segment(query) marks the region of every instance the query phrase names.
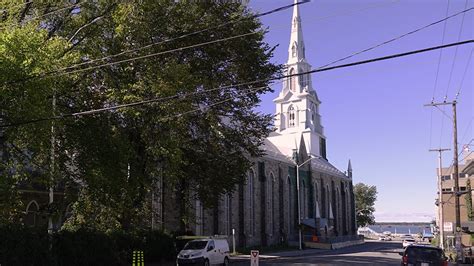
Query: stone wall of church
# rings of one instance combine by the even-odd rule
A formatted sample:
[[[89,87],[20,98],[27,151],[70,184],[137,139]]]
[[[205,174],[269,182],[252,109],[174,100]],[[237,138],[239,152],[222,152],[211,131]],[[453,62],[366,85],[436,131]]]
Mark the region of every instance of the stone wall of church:
[[[275,245],[283,243],[296,243],[298,236],[298,214],[295,169],[293,165],[268,158],[254,159],[254,166],[248,172],[245,184],[236,185],[234,192],[221,198],[217,208],[207,209],[197,200],[191,200],[189,213],[192,218],[188,227],[195,235],[227,235],[231,246],[232,244],[232,232],[234,228],[236,245],[240,247],[265,246]],[[328,222],[328,228],[317,229],[315,234],[325,237],[348,235],[354,234],[355,228],[351,179],[332,176],[307,167],[301,170],[311,173],[308,178],[301,178],[300,192],[301,200],[301,219],[315,219],[318,226],[325,218]],[[162,206],[163,214],[162,220],[165,228],[171,231],[179,230],[179,214],[177,210],[178,200],[171,189],[163,191],[166,196]],[[316,217],[318,213],[321,217]]]

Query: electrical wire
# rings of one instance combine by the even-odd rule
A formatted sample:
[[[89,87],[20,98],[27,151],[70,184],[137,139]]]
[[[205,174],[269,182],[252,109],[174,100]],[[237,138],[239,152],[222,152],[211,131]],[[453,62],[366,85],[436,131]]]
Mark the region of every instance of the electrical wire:
[[[67,72],[61,72],[68,69],[72,69],[78,66],[84,65],[86,62],[81,63],[77,64],[57,70],[52,71],[32,76],[19,80],[9,82],[9,84],[19,82],[30,80],[36,78],[42,78],[53,75],[58,76],[76,73],[118,64],[161,55],[198,47],[230,40],[247,36],[259,33],[258,31],[254,31],[249,33],[237,35],[229,37],[196,44],[184,47],[177,48],[170,50],[134,57],[122,60],[80,69],[74,70]],[[311,0],[302,0],[302,1],[288,5],[280,7],[263,13],[254,15],[253,17],[260,17],[264,16],[285,10],[293,6],[306,3]],[[179,39],[217,28],[222,27],[222,26],[217,26],[187,34],[174,38],[157,43],[148,45],[143,48],[145,48],[151,47],[153,45],[167,42]],[[136,48],[136,49],[125,51],[121,53],[114,55],[109,56],[99,59],[95,59],[87,62],[95,62],[103,60],[127,53],[140,50],[141,48]],[[227,22],[225,25],[238,22],[248,18],[243,18],[232,22]]]
[[[453,121],[453,118],[446,113],[445,110],[440,108],[439,106],[435,105],[435,107],[441,111],[445,116],[446,117],[452,121]]]
[[[337,63],[358,55],[362,53],[367,52],[400,39],[418,32],[435,25],[440,23],[444,21],[445,22],[451,18],[455,17],[461,14],[464,14],[474,9],[474,7],[470,8],[448,16],[446,13],[446,17],[437,21],[433,22],[422,27],[411,31],[396,37],[380,43],[371,47],[364,49],[347,56],[337,60],[331,62],[327,64],[322,66],[323,67],[324,67]]]
[[[282,6],[262,13],[253,15],[249,17],[241,18],[233,20],[208,28],[196,31],[189,33],[176,37],[167,39],[157,42],[152,43],[144,46],[133,49],[126,50],[116,54],[95,59],[80,63],[67,67],[56,70],[59,71],[63,71],[85,65],[91,64],[100,61],[102,61],[120,56],[126,54],[143,50],[154,46],[163,44],[186,38],[195,35],[217,29],[221,28],[225,26],[238,23],[242,21],[256,18],[261,17],[268,15],[285,10],[294,6],[307,3],[311,0],[302,0],[302,1],[288,5]]]
[[[438,60],[437,69],[435,78],[435,82],[433,92],[432,101],[434,101],[436,92],[439,75],[440,63],[441,63],[442,53],[443,50],[441,49],[439,53]],[[445,44],[444,43],[446,29],[447,21],[445,21],[443,28],[443,32],[442,36],[441,45]],[[447,1],[446,16],[448,15],[450,0]]]
[[[331,62],[319,68],[323,68],[334,64],[338,62],[343,61],[360,54],[374,49],[397,40],[409,35],[413,34],[424,29],[432,26],[469,11],[473,10],[474,7],[464,10],[450,16],[446,16],[446,17],[442,19],[397,37],[368,48]],[[175,49],[146,55],[113,62],[108,63],[96,66],[61,73],[60,75],[76,73],[80,72],[117,64],[128,62],[150,57],[169,53],[181,50],[198,47],[218,42],[227,40],[227,38],[217,40],[185,47]],[[70,69],[85,63],[81,63],[79,64],[60,69],[60,71]],[[57,73],[57,71],[52,72],[46,74],[48,75],[52,75]],[[242,37],[242,35],[239,35],[228,38],[235,38]],[[272,13],[277,12],[273,10],[265,13],[264,14],[272,12]],[[95,61],[102,60],[100,59],[96,59]],[[249,36],[253,33],[248,33]]]
[[[469,56],[468,61],[466,65],[464,73],[457,93],[456,92],[455,100],[457,100],[463,87],[464,80],[466,76],[467,71],[468,71],[472,56],[474,49],[474,48],[472,48]]]
[[[205,112],[200,108],[195,108],[195,109],[188,111],[172,115],[159,119],[157,120],[160,121],[166,121],[174,118],[178,118],[192,113],[199,112]],[[229,98],[222,100],[206,106],[208,110],[215,106],[231,101],[235,99],[235,97],[229,97]],[[270,86],[261,86],[263,87],[252,88],[254,89],[249,89],[248,92],[247,92],[242,95],[247,95],[251,93],[254,93],[269,87]]]
[[[443,50],[441,49],[439,54],[438,61],[437,69],[435,78],[435,82],[434,87],[432,101],[434,101],[439,77],[440,63],[441,63],[442,55]],[[439,145],[441,148],[441,144],[443,136],[444,121],[444,117],[442,115],[441,120],[441,125],[440,136]],[[447,23],[447,20],[444,24],[443,29],[442,39],[441,44],[444,44],[445,35]],[[449,10],[450,0],[447,1],[446,15],[447,15]],[[446,101],[447,97],[446,96],[444,100]],[[443,112],[445,108],[443,105]]]
[[[175,95],[162,98],[158,98],[126,104],[109,107],[70,114],[46,118],[42,118],[16,123],[0,125],[1,128],[30,124],[44,121],[60,119],[67,117],[95,114],[96,113],[141,105],[183,97],[187,97],[196,94],[228,88],[254,84],[258,83],[274,81],[296,76],[300,76],[319,72],[323,72],[336,69],[354,66],[387,60],[430,51],[441,49],[458,45],[462,45],[472,43],[474,43],[474,39],[432,47],[401,53],[360,61],[350,63],[346,64],[323,68],[320,68],[298,73],[280,76],[272,78],[257,80],[213,88],[212,89],[195,92],[182,95]]]
[[[463,134],[461,139],[461,143],[464,142],[465,137],[466,137],[469,130],[472,124],[472,122],[474,118],[474,116],[472,117],[471,118]],[[471,141],[472,143],[472,140]]]
[[[452,78],[452,76],[456,60],[458,52],[458,48],[460,47],[456,47],[455,50],[454,54],[454,58],[452,62],[451,69],[448,81],[448,84],[446,88],[445,98],[447,98]],[[463,13],[457,40],[458,42],[461,38],[464,22],[465,17],[466,13]],[[465,4],[464,9],[466,9],[469,1],[465,0]]]
[[[38,16],[33,17],[28,19],[28,21],[33,21],[38,19],[43,18],[52,14],[62,11],[66,9],[75,8],[79,7],[82,3],[78,3],[76,4],[72,4],[65,7],[54,10]],[[11,26],[15,25],[15,23],[12,23],[8,25],[3,25],[0,29],[4,29]],[[27,3],[31,3],[33,2],[29,2]]]

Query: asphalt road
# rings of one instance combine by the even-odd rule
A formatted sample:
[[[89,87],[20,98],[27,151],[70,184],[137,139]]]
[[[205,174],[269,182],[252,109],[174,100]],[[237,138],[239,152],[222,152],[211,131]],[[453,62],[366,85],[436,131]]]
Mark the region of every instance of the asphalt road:
[[[401,257],[398,252],[402,251],[402,247],[401,242],[395,242],[389,241],[385,242],[371,241],[360,245],[345,248],[337,250],[315,250],[314,253],[296,257],[284,257],[263,259],[259,261],[259,265],[358,265],[400,265]],[[232,265],[249,265],[249,260],[232,261]]]

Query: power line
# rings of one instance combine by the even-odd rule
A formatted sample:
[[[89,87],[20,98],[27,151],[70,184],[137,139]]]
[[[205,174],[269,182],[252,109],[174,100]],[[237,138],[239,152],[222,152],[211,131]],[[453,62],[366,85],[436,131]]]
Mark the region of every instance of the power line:
[[[34,20],[42,18],[50,15],[61,11],[66,9],[75,8],[79,7],[82,3],[75,3],[77,4],[72,4],[65,7],[54,10],[38,16],[33,17],[28,19],[28,21],[34,21]],[[1,29],[7,28],[7,27],[15,25],[17,23],[12,23],[9,25],[5,25],[1,27],[0,28]],[[31,2],[27,2],[23,4],[33,3]]]
[[[406,33],[396,37],[383,42],[363,50],[354,53],[350,55],[334,61],[322,66],[323,67],[325,67],[339,62],[353,57],[365,52],[372,50],[395,41],[418,32],[435,25],[454,17],[455,17],[461,14],[465,14],[465,13],[474,9],[474,7],[471,8],[467,9],[464,10],[449,16],[448,17],[446,13],[446,17],[437,21],[433,22],[422,27]],[[445,42],[443,41],[442,45]]]
[[[128,62],[147,58],[165,54],[172,53],[178,51],[199,47],[211,44],[234,39],[251,35],[257,32],[251,32],[249,33],[243,34],[206,42],[188,46],[160,52],[139,56],[117,61],[75,70],[63,72],[61,74],[61,70],[70,69],[85,63],[82,63],[57,70],[45,73],[41,75],[31,77],[26,79],[27,80],[35,78],[42,78],[46,76],[53,75],[61,75],[72,74],[86,71],[107,66],[109,66]],[[332,62],[320,67],[322,68],[347,59],[364,52],[369,51],[378,47],[384,44],[392,42],[407,35],[412,34],[423,29],[439,23],[453,17],[471,10],[474,9],[474,7],[462,11],[445,18],[403,35],[367,49],[365,49],[352,55],[348,56]],[[261,16],[266,15],[280,11],[289,8],[294,5],[309,2],[307,0],[293,4],[281,7],[258,15],[256,16]],[[178,37],[174,39],[181,38]],[[97,61],[101,59],[96,59]]]
[[[258,83],[274,81],[296,76],[298,76],[342,68],[365,64],[411,55],[459,45],[469,44],[474,42],[474,39],[453,43],[406,52],[360,61],[350,63],[346,64],[323,68],[319,68],[304,72],[287,75],[283,75],[278,77],[258,80],[223,86],[207,90],[199,91],[181,95],[176,95],[160,98],[156,98],[148,100],[125,104],[109,107],[70,114],[46,118],[41,118],[17,123],[13,123],[4,125],[0,125],[0,128],[4,128],[29,124],[45,121],[60,119],[68,117],[73,117],[83,115],[88,115],[106,111],[114,110],[122,108],[133,107],[141,105],[184,97],[188,97],[197,94],[228,88],[254,84]]]
[[[233,36],[216,40],[196,44],[165,51],[139,56],[117,61],[89,67],[70,71],[62,72],[61,71],[74,68],[89,63],[103,60],[121,55],[125,53],[136,51],[150,47],[154,45],[161,44],[193,35],[203,32],[218,28],[223,26],[224,24],[187,34],[178,37],[163,41],[158,43],[150,44],[144,47],[126,51],[122,52],[118,54],[105,57],[98,59],[77,64],[57,70],[51,71],[46,73],[40,74],[23,79],[10,82],[13,83],[30,80],[36,78],[43,78],[47,76],[54,75],[61,75],[77,73],[94,69],[142,59],[175,52],[198,47],[230,40],[247,36],[259,33],[258,31]],[[302,0],[302,1],[288,5],[280,7],[260,14],[253,15],[252,17],[260,17],[275,13],[292,7],[293,6],[306,3],[311,0]],[[249,18],[242,18],[235,21],[225,23],[225,25],[242,21]]]
[[[432,102],[434,102],[437,86],[438,82],[440,67],[442,56],[442,54],[443,50],[441,49],[439,53],[438,60],[437,69],[436,73],[434,86],[433,91]],[[444,121],[444,117],[442,117],[441,120],[441,125],[440,136],[439,145],[441,148],[441,143],[443,135]],[[441,44],[444,44],[445,35],[447,23],[447,21],[445,21],[443,28],[443,32],[442,37]],[[447,2],[446,13],[446,17],[447,15],[449,10],[450,0],[448,0]],[[443,106],[443,112],[445,107],[446,106]],[[446,101],[446,96],[444,100]]]
[[[450,86],[452,78],[452,76],[456,60],[459,46],[455,48],[454,58],[452,62],[451,69],[448,81],[448,84],[446,88],[445,98],[447,98],[448,93]],[[467,13],[463,13],[457,40],[458,42],[461,38],[465,15]],[[464,9],[468,8],[467,7],[468,2],[469,1],[465,0],[465,5]]]
[[[102,61],[120,56],[126,54],[142,50],[158,45],[178,40],[195,35],[220,28],[246,20],[262,17],[268,15],[285,10],[294,6],[307,3],[311,0],[303,0],[299,2],[288,5],[283,6],[258,14],[252,15],[252,16],[228,21],[219,25],[204,29],[185,34],[180,36],[156,42],[140,47],[133,49],[126,50],[116,54],[95,59],[80,63],[67,67],[56,70],[58,71],[62,71],[78,67],[84,65],[91,64],[98,61]]]
[[[435,97],[437,86],[439,74],[440,65],[442,56],[442,50],[443,52],[442,48],[439,53],[438,59],[437,72],[436,70],[435,82],[433,92],[432,100],[433,102]],[[446,20],[443,27],[443,32],[442,36],[441,45],[443,45],[444,44],[445,34],[447,22]],[[450,0],[448,0],[446,11],[446,16],[448,15]]]
[[[104,67],[138,60],[165,54],[173,53],[179,51],[187,50],[188,49],[195,48],[221,42],[227,41],[252,35],[259,32],[251,32],[247,33],[224,38],[219,39],[187,46],[160,52],[135,57],[117,61],[103,64],[99,65],[71,71],[67,72],[60,72],[54,71],[45,74],[50,75],[54,74],[60,76],[68,74],[73,74]]]
[[[183,116],[186,115],[197,112],[203,112],[202,108],[195,108],[195,109],[188,111],[168,116],[157,120],[165,121],[174,118],[178,118]],[[206,106],[207,109],[210,110],[210,108],[226,102],[231,101],[235,99],[234,97],[229,97],[229,98],[222,100]],[[270,86],[261,86],[263,87],[252,88],[254,89],[249,89],[248,92],[247,92],[242,95],[247,95],[251,93],[254,93],[269,87]]]
[[[319,21],[328,19],[341,16],[359,12],[379,7],[386,6],[394,4],[398,2],[400,2],[400,0],[392,0],[394,1],[384,3],[380,3],[368,6],[361,8],[350,10],[343,12],[334,13],[326,16],[320,17],[313,17],[305,18],[305,23],[310,22]],[[272,26],[271,28],[272,30],[277,29],[287,29],[288,24],[279,24],[276,26]]]
[[[473,52],[474,49],[472,47],[471,50],[468,60],[468,61],[466,65],[465,69],[461,82],[460,86],[457,93],[456,92],[455,100],[457,100],[463,87],[464,80],[468,69],[469,69],[469,67]]]

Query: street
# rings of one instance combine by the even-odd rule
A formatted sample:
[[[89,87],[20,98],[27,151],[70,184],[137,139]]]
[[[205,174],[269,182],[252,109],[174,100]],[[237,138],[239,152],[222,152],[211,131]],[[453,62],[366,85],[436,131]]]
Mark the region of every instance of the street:
[[[262,265],[351,265],[355,264],[386,265],[399,265],[401,261],[401,256],[397,253],[401,251],[401,242],[395,241],[384,242],[374,241],[370,241],[360,245],[354,246],[336,250],[307,250],[305,255],[295,257],[293,256],[280,256],[273,258],[266,258],[260,259],[259,264]],[[232,265],[249,265],[249,260],[240,259],[232,262]]]

